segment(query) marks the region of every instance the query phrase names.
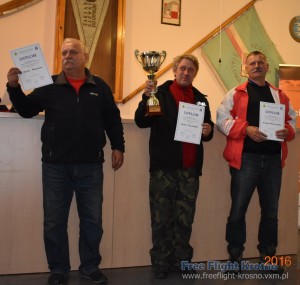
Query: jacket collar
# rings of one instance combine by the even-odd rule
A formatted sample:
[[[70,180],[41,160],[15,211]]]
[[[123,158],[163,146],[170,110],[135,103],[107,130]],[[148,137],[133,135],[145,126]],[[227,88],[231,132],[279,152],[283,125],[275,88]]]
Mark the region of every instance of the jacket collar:
[[[248,81],[244,82],[244,83],[240,85],[235,88],[236,91],[247,91],[247,87],[249,83],[249,81]],[[274,86],[268,82],[266,80],[267,85],[271,88],[275,90],[280,90],[280,89]]]
[[[169,92],[169,87],[173,82],[173,80],[169,80],[165,81],[162,85],[158,86],[158,89],[160,89],[160,91],[164,92],[166,92],[164,93]],[[198,99],[198,98],[203,96],[206,97],[206,96],[193,86],[191,86],[194,93],[195,94],[195,98]]]
[[[65,74],[62,70],[61,73],[58,74],[56,79],[55,80],[54,84],[62,85],[63,84],[68,84],[68,82]],[[90,83],[96,85],[95,81],[92,75],[89,70],[90,69],[85,68],[86,80],[85,84],[86,83]]]

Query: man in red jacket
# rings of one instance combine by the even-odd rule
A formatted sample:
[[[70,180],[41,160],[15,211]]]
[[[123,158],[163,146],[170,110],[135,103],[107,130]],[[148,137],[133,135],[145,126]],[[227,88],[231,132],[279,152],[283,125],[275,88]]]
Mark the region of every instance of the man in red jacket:
[[[269,66],[265,55],[259,51],[253,51],[246,57],[246,70],[248,74],[248,81],[228,92],[217,110],[217,127],[227,138],[227,143],[224,152],[224,158],[229,162],[231,178],[231,197],[232,201],[231,208],[227,223],[226,232],[227,248],[231,262],[241,262],[246,238],[246,226],[245,217],[253,192],[257,187],[261,210],[261,216],[258,237],[258,248],[262,261],[267,256],[275,256],[278,240],[278,204],[280,192],[282,175],[282,168],[287,155],[287,142],[295,138],[295,113],[288,98],[283,91],[269,84],[265,79]],[[275,131],[275,140],[270,138],[259,129],[260,102],[281,104],[285,106],[284,123],[284,128]]]

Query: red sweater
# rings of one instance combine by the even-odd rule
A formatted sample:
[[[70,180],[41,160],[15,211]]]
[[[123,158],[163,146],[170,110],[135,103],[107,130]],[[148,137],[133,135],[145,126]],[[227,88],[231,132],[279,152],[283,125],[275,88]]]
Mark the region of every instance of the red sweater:
[[[192,90],[192,85],[183,88],[177,84],[176,80],[174,80],[174,81],[170,87],[170,90],[176,102],[177,106],[178,109],[179,105],[179,102],[184,102],[193,104],[195,103],[194,94]],[[195,166],[196,160],[196,145],[194,144],[182,142],[183,164],[183,168],[190,168]]]
[[[67,78],[67,79],[69,82],[73,87],[76,91],[78,95],[79,91],[80,88],[86,80],[86,78],[82,79],[75,79]]]

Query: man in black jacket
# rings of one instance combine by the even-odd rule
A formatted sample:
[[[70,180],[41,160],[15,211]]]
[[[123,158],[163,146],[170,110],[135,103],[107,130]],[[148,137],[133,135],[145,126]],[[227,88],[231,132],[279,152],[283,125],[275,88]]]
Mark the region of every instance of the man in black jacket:
[[[62,45],[62,73],[53,76],[53,84],[37,88],[27,96],[23,92],[18,82],[18,75],[22,72],[14,67],[8,71],[7,91],[14,106],[20,115],[26,118],[30,118],[45,110],[45,121],[41,130],[44,221],[44,238],[46,254],[51,275],[48,280],[48,284],[62,284],[67,278],[70,268],[67,227],[70,205],[75,191],[80,224],[79,253],[81,263],[79,269],[81,276],[100,284],[106,283],[107,279],[98,268],[101,261],[99,247],[103,231],[102,226],[103,178],[103,149],[106,143],[106,133],[110,141],[112,152],[112,167],[116,172],[123,164],[124,141],[122,124],[119,110],[116,105],[111,91],[107,84],[100,78],[92,75],[85,65],[88,60],[88,54],[83,43],[76,39],[65,39]]]
[[[214,124],[211,119],[211,114],[208,102],[205,95],[192,86],[192,82],[197,74],[199,67],[198,59],[192,55],[183,55],[175,58],[173,64],[173,72],[176,79],[167,81],[162,85],[158,86],[156,96],[160,103],[162,115],[153,116],[145,115],[147,108],[147,101],[154,87],[154,82],[147,81],[144,94],[135,113],[135,123],[141,128],[151,127],[149,146],[150,158],[150,183],[149,188],[153,246],[150,252],[155,277],[159,279],[167,278],[170,270],[185,272],[181,266],[181,261],[191,261],[193,254],[193,249],[189,244],[195,212],[195,207],[199,186],[199,177],[202,173],[203,155],[203,146],[202,141],[212,140]],[[179,102],[182,102],[204,106],[205,111],[201,140],[196,144],[174,140],[178,114]]]

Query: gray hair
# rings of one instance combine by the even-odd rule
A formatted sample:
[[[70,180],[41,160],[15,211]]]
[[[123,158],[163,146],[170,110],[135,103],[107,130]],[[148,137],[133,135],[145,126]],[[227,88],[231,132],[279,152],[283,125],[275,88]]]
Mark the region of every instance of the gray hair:
[[[69,43],[78,43],[78,44],[83,52],[86,54],[88,54],[87,47],[81,40],[73,38],[65,38],[62,44]]]
[[[263,53],[260,51],[256,50],[251,52],[247,55],[246,60],[247,60],[250,56],[255,55],[253,56],[260,55],[266,60],[267,60],[267,58],[264,53]]]

